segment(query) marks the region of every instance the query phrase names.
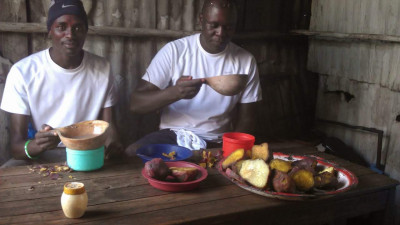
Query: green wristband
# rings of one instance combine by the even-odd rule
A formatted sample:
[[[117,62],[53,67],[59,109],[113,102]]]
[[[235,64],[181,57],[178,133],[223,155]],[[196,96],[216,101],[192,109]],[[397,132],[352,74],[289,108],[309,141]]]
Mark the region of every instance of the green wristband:
[[[28,152],[28,147],[27,149],[29,142],[32,140],[30,139],[28,140],[27,140],[24,147],[26,156],[31,159],[35,159],[40,158],[38,156],[34,157],[30,156]]]

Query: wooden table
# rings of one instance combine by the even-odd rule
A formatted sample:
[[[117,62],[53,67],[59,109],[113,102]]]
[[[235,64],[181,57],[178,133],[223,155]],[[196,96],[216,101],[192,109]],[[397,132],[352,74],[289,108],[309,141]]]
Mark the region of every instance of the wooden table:
[[[144,164],[137,157],[121,162],[107,162],[103,168],[97,171],[87,172],[73,172],[65,175],[60,180],[52,180],[48,177],[44,177],[30,171],[26,166],[10,168],[0,170],[0,224],[67,224],[77,223],[84,224],[260,224],[324,224],[336,222],[342,222],[349,218],[367,214],[377,224],[394,224],[394,203],[395,187],[400,183],[394,180],[363,167],[327,154],[317,152],[314,147],[293,142],[270,144],[272,150],[286,153],[305,154],[314,154],[335,162],[355,173],[359,180],[359,185],[355,189],[331,198],[308,201],[288,201],[268,198],[251,193],[238,187],[218,173],[215,169],[209,169],[208,178],[194,191],[179,193],[171,193],[158,190],[149,185],[140,172]],[[79,219],[69,219],[64,216],[61,209],[60,200],[64,183],[69,181],[79,181],[85,184],[89,198],[89,206],[84,216]]]

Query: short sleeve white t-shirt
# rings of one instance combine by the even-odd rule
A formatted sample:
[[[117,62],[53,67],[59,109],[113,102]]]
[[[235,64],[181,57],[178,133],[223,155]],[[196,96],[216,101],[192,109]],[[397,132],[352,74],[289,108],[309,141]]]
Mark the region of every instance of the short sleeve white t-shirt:
[[[210,86],[203,84],[198,94],[192,99],[182,99],[164,108],[161,115],[160,129],[170,128],[176,130],[182,128],[191,131],[206,140],[216,140],[220,139],[223,133],[231,130],[231,120],[233,111],[237,103],[249,103],[261,100],[261,91],[258,72],[256,62],[253,56],[245,50],[238,46],[232,43],[228,44],[224,51],[217,54],[211,54],[207,52],[201,47],[200,40],[200,34],[195,34],[166,44],[157,54],[152,61],[142,79],[151,83],[162,89],[175,85],[178,79],[183,76],[191,76],[195,79],[211,77],[223,75],[242,74],[249,76],[245,89],[239,94],[232,96],[225,96],[220,94],[213,90]]]
[[[1,104],[1,109],[11,113],[27,115],[31,115],[36,129],[40,131],[42,124],[47,124],[55,128],[69,125],[81,121],[97,119],[101,109],[113,106],[116,102],[116,98],[110,66],[107,60],[103,58],[85,51],[81,65],[74,69],[65,69],[54,63],[49,54],[49,49],[46,49],[25,58],[13,65],[7,77],[6,83]]]

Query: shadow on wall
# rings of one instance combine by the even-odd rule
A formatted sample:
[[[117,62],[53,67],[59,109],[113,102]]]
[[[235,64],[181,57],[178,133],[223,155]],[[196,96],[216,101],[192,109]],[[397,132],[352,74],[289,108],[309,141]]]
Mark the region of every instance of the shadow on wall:
[[[358,153],[352,148],[348,146],[342,141],[338,138],[334,137],[325,137],[322,142],[322,146],[325,147],[325,152],[339,157],[366,167],[370,167],[369,163]]]

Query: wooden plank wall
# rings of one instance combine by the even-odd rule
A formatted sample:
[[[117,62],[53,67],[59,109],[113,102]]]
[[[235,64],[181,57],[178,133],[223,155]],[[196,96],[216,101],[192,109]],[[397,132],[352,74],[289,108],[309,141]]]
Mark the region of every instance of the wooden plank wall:
[[[327,120],[336,121],[353,125],[369,127],[379,129],[384,131],[382,163],[386,164],[385,172],[394,178],[400,180],[400,165],[398,161],[400,157],[400,142],[399,138],[400,130],[400,103],[400,42],[392,42],[368,40],[353,40],[337,38],[333,40],[317,38],[311,38],[309,44],[308,69],[320,75],[319,87],[316,112],[316,117]],[[310,23],[310,30],[324,33],[329,32],[347,34],[379,35],[383,37],[389,36],[400,37],[400,1],[396,0],[317,0],[312,2],[312,15]],[[371,163],[375,163],[378,138],[376,134],[349,129],[334,125],[318,124],[318,128],[330,135],[342,139],[347,144],[363,155]],[[337,91],[349,93],[355,97],[348,102],[343,94],[337,94]],[[400,188],[397,193],[397,203],[400,207]]]
[[[1,59],[0,66],[0,97],[2,97],[7,72],[9,71],[9,66],[5,66],[10,62],[14,62],[28,55],[28,48],[27,35],[19,34],[8,33],[6,34],[0,34],[0,55]],[[0,21],[27,22],[27,18],[26,5],[24,0],[20,0],[18,1],[0,1]],[[0,110],[0,164],[1,164],[10,157],[11,154],[8,150],[9,130],[8,126],[9,122],[7,115],[4,111]]]
[[[295,137],[302,134],[311,127],[314,116],[316,98],[317,76],[306,71],[307,47],[307,38],[289,35],[288,31],[292,29],[308,29],[311,6],[311,0],[294,0],[286,1],[264,0],[239,0],[240,19],[238,25],[238,33],[255,32],[278,32],[282,35],[259,38],[238,39],[234,41],[255,55],[259,67],[264,99],[260,106],[258,113],[259,121],[257,129],[254,133],[257,138],[257,142],[262,142],[271,137]],[[116,111],[118,124],[125,143],[129,144],[145,134],[157,129],[158,123],[158,114],[141,116],[128,113],[129,95],[142,75],[153,57],[160,48],[173,38],[146,37],[146,38],[119,36],[89,35],[85,44],[84,48],[89,51],[105,57],[111,61],[113,73],[119,86],[118,90],[120,100]],[[132,28],[149,28],[161,30],[192,31],[200,31],[198,16],[203,0],[84,0],[85,8],[89,16],[89,25],[99,27],[106,26]],[[0,51],[5,58],[15,62],[31,53],[36,52],[48,47],[50,43],[45,33],[23,34],[17,34],[4,32],[0,34]],[[23,1],[1,0],[0,5],[0,21],[7,21],[40,23],[45,24],[49,1]],[[5,146],[0,149],[0,154],[5,151]],[[5,136],[0,143],[7,143]],[[14,15],[10,21],[8,13]],[[27,7],[24,2],[30,3]],[[26,18],[19,15],[28,15]],[[14,40],[15,36],[21,39]],[[17,14],[18,10],[23,11]]]

